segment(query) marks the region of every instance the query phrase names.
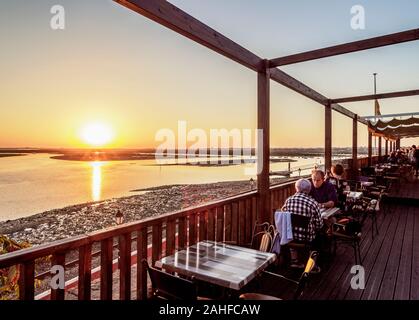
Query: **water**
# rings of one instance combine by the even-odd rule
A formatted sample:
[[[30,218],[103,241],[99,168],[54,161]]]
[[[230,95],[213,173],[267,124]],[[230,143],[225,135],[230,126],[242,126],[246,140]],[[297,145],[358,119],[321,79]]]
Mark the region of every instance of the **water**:
[[[69,161],[50,159],[51,154],[30,154],[32,155],[0,158],[0,221],[28,216],[48,210],[81,203],[137,194],[129,191],[135,189],[172,184],[190,184],[237,180],[248,180],[253,177],[245,174],[245,168],[251,168],[248,164],[218,167],[180,166],[155,166],[153,160],[98,162]],[[290,163],[292,168],[320,162],[320,158],[294,158],[297,162]],[[288,163],[271,163],[271,171],[288,170]],[[309,171],[302,170],[303,175]],[[294,175],[298,175],[297,171]]]

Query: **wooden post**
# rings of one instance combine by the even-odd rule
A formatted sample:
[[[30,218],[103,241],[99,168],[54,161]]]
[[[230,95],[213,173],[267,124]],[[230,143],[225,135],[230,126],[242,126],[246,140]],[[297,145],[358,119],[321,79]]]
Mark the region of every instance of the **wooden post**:
[[[257,174],[257,187],[259,198],[258,215],[257,219],[259,223],[270,221],[270,194],[269,189],[270,185],[269,178],[270,142],[269,143],[270,127],[270,113],[269,115],[270,107],[270,72],[268,66],[268,60],[264,60],[264,66],[262,70],[258,72],[258,135],[262,134],[262,137],[258,137]],[[245,214],[245,212],[239,212],[239,215]]]
[[[355,115],[353,119],[353,131],[352,144],[353,142],[352,149],[352,172],[355,177],[358,175],[358,160],[357,162],[358,157],[357,153],[358,145],[358,115]]]
[[[379,137],[378,140],[378,157],[380,163],[382,160],[382,137]]]
[[[368,132],[368,166],[371,166],[372,164],[372,133],[370,132]]]
[[[399,137],[396,141],[396,150],[400,149],[401,143],[401,141]]]
[[[331,168],[332,162],[332,111],[330,103],[328,103],[325,107],[325,156],[324,154],[325,160],[325,172]]]
[[[389,151],[388,146],[389,148],[388,143],[389,142],[387,138],[385,141],[385,156],[388,156],[388,149]]]

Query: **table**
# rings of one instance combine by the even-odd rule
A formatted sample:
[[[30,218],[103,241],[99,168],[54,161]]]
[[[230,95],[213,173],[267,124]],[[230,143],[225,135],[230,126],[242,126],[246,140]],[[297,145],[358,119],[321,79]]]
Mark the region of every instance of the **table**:
[[[276,260],[276,255],[247,248],[206,240],[191,246],[184,250],[178,251],[173,255],[165,257],[155,263],[157,267],[164,269],[168,272],[177,272],[178,274],[190,277],[216,285],[230,289],[239,290],[262,272],[265,268]]]
[[[334,208],[325,209],[321,209],[321,216],[323,219],[327,219],[333,216],[340,211],[340,209],[336,207],[332,207]]]
[[[362,198],[363,194],[362,192],[356,192],[350,191],[348,192],[347,193],[347,198],[355,200],[358,200]]]

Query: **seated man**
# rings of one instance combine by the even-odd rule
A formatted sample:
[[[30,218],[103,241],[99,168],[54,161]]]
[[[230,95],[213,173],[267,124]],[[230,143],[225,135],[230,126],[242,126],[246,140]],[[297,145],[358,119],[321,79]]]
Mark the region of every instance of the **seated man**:
[[[326,208],[326,209],[335,207],[338,203],[337,194],[335,187],[329,182],[325,180],[325,175],[323,171],[319,170],[312,170],[312,186],[310,194],[319,204],[321,208]]]
[[[339,164],[338,164],[331,166],[331,172],[329,176],[328,175],[326,181],[330,182],[335,188],[337,193],[338,202],[334,204],[342,209],[346,200],[346,196],[344,192],[345,190],[345,182],[344,177],[345,171],[343,166]]]
[[[311,184],[309,180],[305,179],[300,179],[295,184],[296,193],[286,200],[281,210],[295,214],[310,217],[310,221],[307,230],[298,229],[293,232],[295,241],[301,241],[306,239],[309,241],[313,241],[317,235],[318,231],[323,227],[323,222],[317,202],[312,198],[309,195],[311,188]],[[294,250],[291,250],[291,267],[304,267],[304,264],[299,263],[298,258],[298,252]]]

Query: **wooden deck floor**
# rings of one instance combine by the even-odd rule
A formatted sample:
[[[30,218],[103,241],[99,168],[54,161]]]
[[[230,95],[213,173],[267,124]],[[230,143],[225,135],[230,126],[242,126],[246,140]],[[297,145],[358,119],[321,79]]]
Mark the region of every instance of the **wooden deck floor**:
[[[419,300],[419,205],[405,204],[390,197],[382,206],[378,219],[379,234],[373,240],[371,234],[371,223],[368,219],[363,229],[363,238],[361,242],[361,252],[363,259],[362,265],[365,269],[365,289],[355,290],[351,288],[351,279],[354,275],[350,271],[354,264],[354,258],[353,249],[349,246],[342,246],[338,248],[336,256],[328,267],[324,268],[320,274],[312,276],[311,281],[302,298],[306,300]],[[419,180],[414,182],[400,185],[397,196],[417,197],[419,200]],[[268,294],[289,298],[289,292],[281,292],[278,287],[268,284],[263,291]]]

